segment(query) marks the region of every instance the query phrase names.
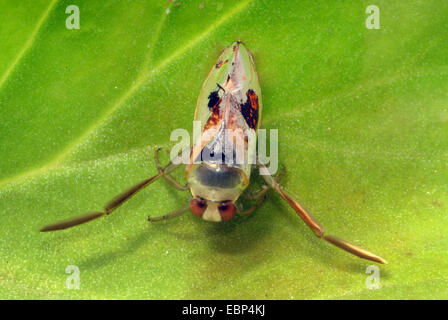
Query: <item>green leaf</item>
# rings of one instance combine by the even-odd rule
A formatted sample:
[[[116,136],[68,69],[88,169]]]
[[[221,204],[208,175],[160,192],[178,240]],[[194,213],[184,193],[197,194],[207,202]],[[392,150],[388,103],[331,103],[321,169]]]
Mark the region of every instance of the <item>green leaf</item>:
[[[381,29],[369,30],[365,26],[367,2],[287,1],[240,0],[214,1],[77,1],[80,11],[80,30],[68,30],[65,26],[67,1],[1,1],[0,17],[0,267],[0,298],[40,298],[259,299],[407,299],[448,297],[448,223],[446,213],[448,202],[448,77],[447,2],[435,1],[378,1]],[[223,48],[239,38],[253,52],[261,83],[264,107],[262,127],[279,130],[279,161],[288,171],[282,183],[330,232],[383,256],[390,264],[379,266],[381,290],[368,290],[366,268],[372,263],[352,256],[316,238],[286,203],[272,191],[264,205],[251,215],[220,224],[201,221],[189,213],[169,222],[149,224],[146,217],[160,215],[185,205],[190,195],[173,190],[159,180],[112,214],[76,228],[52,233],[37,232],[44,224],[99,209],[117,193],[157,172],[152,155],[156,147],[171,148],[170,132],[178,127],[191,130],[196,98],[207,75]],[[80,290],[68,290],[66,268],[72,264],[80,269]],[[174,176],[183,181],[183,169]]]

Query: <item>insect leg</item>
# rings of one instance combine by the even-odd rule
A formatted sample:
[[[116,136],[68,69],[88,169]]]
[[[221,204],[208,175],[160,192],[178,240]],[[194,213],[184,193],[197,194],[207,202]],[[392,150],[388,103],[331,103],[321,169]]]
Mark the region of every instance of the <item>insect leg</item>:
[[[183,186],[173,178],[170,174],[167,174],[162,176],[165,182],[174,188],[178,190],[184,191],[188,190],[188,185]],[[159,171],[160,173],[163,169],[162,166],[160,164],[158,153],[161,148],[156,148],[154,154],[154,160]]]
[[[329,235],[325,235],[325,230],[304,208],[285,191],[282,189],[276,180],[272,175],[262,175],[267,184],[279,193],[291,206],[296,212],[303,220],[312,230],[316,236],[344,250],[361,258],[384,264],[388,263],[386,260],[362,248],[352,244],[342,239]],[[259,167],[262,167],[266,170],[268,170],[264,164],[258,163]]]
[[[257,200],[255,204],[251,207],[243,211],[236,213],[240,216],[243,216],[251,214],[254,211],[259,207],[260,207],[262,203],[266,200],[266,193],[272,188],[268,187],[270,186],[264,185],[261,190],[260,190],[253,196],[251,200]]]
[[[152,219],[149,215],[148,220],[149,222],[153,222],[164,221],[176,218],[182,215],[188,211],[190,207],[190,204],[187,204],[187,205],[168,213],[164,215],[153,218]]]
[[[278,175],[276,176],[276,180],[279,182],[286,173],[286,168],[282,168],[282,169]]]
[[[242,195],[249,200],[256,200],[260,198],[260,194],[265,194],[265,193],[272,188],[265,184],[265,185],[262,186],[260,190],[258,190],[255,194],[251,191],[248,191]],[[286,172],[286,170],[287,169],[283,168],[280,173],[276,176],[276,180],[279,182]],[[267,188],[269,190],[264,190]]]
[[[134,195],[139,191],[153,182],[159,178],[171,172],[181,164],[174,164],[170,162],[156,175],[144,180],[128,189],[115,197],[105,205],[103,212],[92,212],[81,215],[76,217],[61,221],[42,227],[39,231],[43,232],[61,230],[85,223],[98,218],[109,214]]]
[[[266,194],[266,192],[271,188],[267,185],[263,185],[260,190],[258,190],[255,194],[251,191],[248,191],[243,194],[244,198],[248,200],[257,200],[261,197]]]

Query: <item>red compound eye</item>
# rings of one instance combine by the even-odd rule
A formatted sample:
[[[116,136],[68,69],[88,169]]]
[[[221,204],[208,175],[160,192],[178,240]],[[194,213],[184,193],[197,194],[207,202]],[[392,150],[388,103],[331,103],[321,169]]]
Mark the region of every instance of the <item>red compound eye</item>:
[[[207,208],[207,204],[205,200],[203,199],[202,199],[195,198],[190,201],[190,208],[193,214],[197,216],[198,217],[202,217],[202,215],[206,209]]]
[[[218,207],[218,209],[220,213],[222,220],[223,221],[227,221],[231,219],[235,216],[236,212],[236,208],[234,204],[230,201],[229,201],[221,203]]]

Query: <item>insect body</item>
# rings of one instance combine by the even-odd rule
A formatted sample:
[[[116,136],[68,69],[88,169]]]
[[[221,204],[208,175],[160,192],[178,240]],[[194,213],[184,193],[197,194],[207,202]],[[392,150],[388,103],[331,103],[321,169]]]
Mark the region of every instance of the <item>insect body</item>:
[[[234,217],[236,210],[235,203],[249,184],[251,169],[249,159],[254,157],[255,149],[255,136],[259,125],[261,112],[261,91],[255,67],[251,53],[239,41],[224,51],[211,71],[200,93],[195,113],[195,120],[200,122],[202,127],[202,133],[194,142],[187,168],[187,180],[192,194],[195,198],[191,202],[191,209],[194,214],[206,220],[219,222],[228,220]],[[235,149],[240,146],[240,150]]]
[[[90,213],[43,227],[40,231],[53,231],[69,228],[109,214],[136,193],[156,180],[161,178],[176,189],[183,190],[190,190],[192,197],[191,202],[174,211],[159,217],[149,218],[150,222],[172,219],[182,215],[190,209],[193,214],[206,220],[218,222],[232,219],[236,214],[243,215],[250,214],[265,200],[267,192],[273,189],[284,198],[318,237],[346,251],[365,259],[381,263],[387,263],[384,259],[370,252],[336,237],[327,235],[323,227],[295,200],[279,185],[278,178],[270,174],[261,175],[267,184],[253,196],[245,195],[256,202],[253,206],[244,210],[238,200],[248,186],[253,167],[260,168],[269,173],[268,168],[262,163],[256,161],[255,152],[256,134],[260,124],[262,104],[260,87],[252,55],[241,42],[237,41],[224,50],[205,81],[197,102],[194,118],[201,126],[201,134],[194,139],[186,169],[187,185],[183,186],[169,174],[181,164],[173,159],[163,168],[158,161],[158,148],[155,153],[155,158],[158,174],[139,183],[117,196],[104,206],[104,211]]]

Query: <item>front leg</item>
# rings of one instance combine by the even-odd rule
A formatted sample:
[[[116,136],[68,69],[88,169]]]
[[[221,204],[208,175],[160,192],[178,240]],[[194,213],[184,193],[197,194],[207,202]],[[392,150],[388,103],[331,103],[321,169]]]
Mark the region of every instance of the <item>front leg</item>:
[[[256,201],[254,205],[248,209],[244,210],[238,210],[237,214],[240,216],[243,216],[251,214],[254,211],[259,207],[260,207],[262,203],[266,200],[266,193],[271,189],[268,185],[263,185],[261,189],[254,195],[246,196],[248,199]]]
[[[270,189],[271,189],[268,185],[264,184],[261,188],[261,189],[256,192],[255,193],[249,190],[246,191],[243,195],[246,199],[251,200],[257,200],[261,198],[261,195],[264,195]],[[277,174],[276,179],[279,183],[281,179],[282,179],[286,172],[286,169],[284,168],[279,172],[281,173]]]
[[[170,212],[164,215],[155,217],[153,218],[149,216],[148,219],[149,222],[153,222],[164,221],[174,219],[182,215],[187,212],[190,207],[190,204],[188,204],[180,208]]]
[[[176,189],[181,191],[185,191],[188,190],[188,185],[183,186],[169,174],[167,174],[162,176],[162,177],[166,183]],[[154,154],[154,160],[156,164],[156,166],[159,172],[162,172],[163,168],[160,163],[158,153],[161,148],[159,147],[155,149]]]

